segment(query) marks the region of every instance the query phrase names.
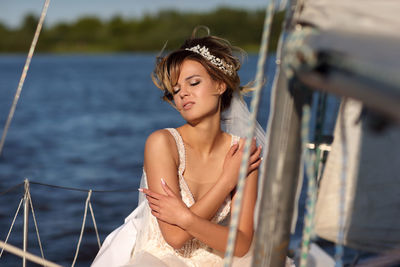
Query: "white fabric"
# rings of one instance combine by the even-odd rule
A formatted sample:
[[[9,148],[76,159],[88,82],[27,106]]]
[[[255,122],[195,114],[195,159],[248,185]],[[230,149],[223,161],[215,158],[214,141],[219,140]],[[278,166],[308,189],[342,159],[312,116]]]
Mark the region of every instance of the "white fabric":
[[[142,202],[125,220],[125,223],[116,229],[110,234],[107,237],[103,243],[96,257],[91,266],[94,267],[121,266],[129,261],[131,256],[132,249],[135,245],[135,241],[137,237],[137,233],[141,227],[142,220],[140,215],[145,207],[146,203]]]
[[[305,0],[298,21],[313,25],[322,30],[345,31],[360,34],[360,33],[377,35],[398,36],[398,28],[400,24],[400,16],[398,15],[400,11],[400,1],[396,0],[337,0],[333,1],[329,0]]]
[[[325,167],[319,190],[315,213],[315,231],[320,237],[338,243],[339,230],[343,231],[343,241],[346,246],[366,251],[381,253],[400,247],[400,229],[399,218],[400,196],[399,192],[400,182],[399,176],[400,168],[400,125],[392,125],[379,133],[372,131],[364,119],[358,120],[362,109],[362,103],[348,98],[342,105],[336,124],[332,146]],[[343,168],[345,168],[345,178],[342,185],[341,180]],[[346,151],[347,159],[343,163],[343,151]],[[343,221],[340,225],[340,216]],[[342,206],[343,212],[338,208]],[[344,194],[344,202],[341,201]]]
[[[243,99],[239,94],[235,92],[232,99],[230,107],[221,114],[221,128],[223,131],[233,135],[242,137],[246,137],[249,126],[251,115],[246,103]],[[255,131],[254,135],[257,141],[257,144],[262,146],[264,149],[265,141],[265,132],[259,123],[256,123]]]
[[[125,223],[110,234],[106,239],[91,266],[96,267],[129,266],[129,267],[142,266],[177,266],[222,266],[222,259],[223,255],[219,255],[209,247],[197,240],[189,241],[180,251],[176,251],[166,243],[162,236],[156,219],[151,214],[147,201],[141,192],[139,195],[138,207],[125,219]],[[227,110],[222,113],[221,125],[221,129],[229,134],[233,135],[231,145],[239,140],[239,137],[245,137],[250,118],[250,113],[245,102],[239,94],[234,93],[231,105]],[[185,151],[183,142],[178,132],[174,129],[168,129],[175,138],[179,152],[180,164],[178,171],[182,199],[188,207],[194,204],[194,199],[183,177],[183,172],[185,169]],[[212,220],[221,224],[227,225],[229,221],[230,205],[230,198],[229,195],[225,202]],[[248,253],[243,258],[234,257],[233,266],[239,266],[241,267],[250,266],[252,250],[251,248]],[[255,136],[257,140],[257,144],[264,147],[265,139],[265,133],[261,126],[257,123],[255,131]],[[147,188],[147,179],[146,174],[143,169],[140,188]],[[159,246],[156,252],[154,256],[154,247]],[[129,262],[132,257],[133,261]]]
[[[178,266],[182,264],[185,266],[220,266],[222,259],[217,253],[203,243],[196,239],[189,240],[181,249],[177,250],[173,249],[164,239],[158,225],[157,219],[148,212],[144,219],[143,227],[138,237],[136,246],[133,255],[133,259],[128,266],[138,266],[148,259],[148,256],[143,257],[143,252],[146,256],[146,253],[153,255],[164,263],[164,266]],[[175,129],[168,129],[173,136],[176,142],[178,150],[180,163],[178,168],[178,172],[180,191],[182,200],[188,207],[192,206],[195,202],[194,198],[183,176],[186,164],[185,159],[185,150],[182,138]],[[224,203],[212,220],[221,224],[227,224],[225,219],[229,219],[230,206],[231,200],[229,195]],[[232,137],[232,144],[239,138]],[[146,209],[150,212],[150,208],[146,205]],[[147,178],[144,172],[144,181]]]

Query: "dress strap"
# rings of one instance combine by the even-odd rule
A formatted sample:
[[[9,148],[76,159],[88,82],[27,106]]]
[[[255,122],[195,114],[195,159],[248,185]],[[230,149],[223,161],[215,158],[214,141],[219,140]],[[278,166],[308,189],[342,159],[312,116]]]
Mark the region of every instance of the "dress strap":
[[[174,128],[166,128],[166,130],[168,130],[174,138],[178,149],[179,157],[179,161],[180,161],[178,169],[179,174],[182,175],[185,169],[185,149],[182,137],[181,136],[178,131]]]
[[[239,142],[240,138],[239,136],[233,135],[232,134],[231,142],[231,146],[232,146],[237,143]]]

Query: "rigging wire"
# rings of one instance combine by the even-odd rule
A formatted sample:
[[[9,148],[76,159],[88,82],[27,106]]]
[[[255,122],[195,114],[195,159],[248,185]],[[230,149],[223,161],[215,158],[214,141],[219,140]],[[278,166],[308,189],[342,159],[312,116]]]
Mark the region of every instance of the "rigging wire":
[[[41,186],[45,186],[53,188],[67,190],[85,192],[90,192],[88,191],[99,193],[106,193],[125,192],[137,192],[137,188],[118,189],[114,190],[96,190],[79,188],[69,187],[62,186],[49,184],[39,182],[29,181],[32,184],[40,185]]]
[[[301,134],[303,157],[308,183],[307,189],[306,212],[304,216],[304,225],[303,229],[301,250],[300,267],[306,267],[310,248],[310,243],[313,238],[314,234],[314,219],[315,215],[316,195],[317,190],[316,185],[315,168],[315,153],[310,151],[307,146],[308,143],[310,122],[311,114],[311,109],[309,104],[305,104],[303,107]]]
[[[4,195],[10,192],[19,187],[24,185],[25,183],[23,182],[21,183],[20,183],[9,188],[2,192],[0,192],[0,196],[3,195]]]
[[[23,198],[22,197],[18,206],[17,210],[15,214],[12,222],[8,233],[4,242],[6,244],[9,238],[12,231],[14,225],[20,209],[23,202]],[[3,252],[5,248],[6,247],[2,247],[2,249],[0,253],[0,259],[2,256]]]
[[[15,112],[16,107],[26,78],[34,51],[41,31],[48,8],[50,0],[46,0],[44,4],[38,24],[31,44],[25,64],[20,79],[12,105],[6,122],[0,142],[0,157],[2,152],[7,134],[13,117]]]
[[[85,207],[83,221],[81,228],[81,230],[79,238],[75,255],[71,267],[74,267],[79,253],[80,246],[82,239],[86,222],[87,213],[89,202],[90,204],[90,200],[92,193],[91,189],[88,193],[88,196],[85,203]],[[97,230],[96,228],[96,232],[97,234]]]
[[[27,197],[28,197],[32,213],[32,215],[35,227],[37,239],[38,239],[39,246],[42,258],[43,260],[44,258],[44,254],[42,245],[40,237],[39,232],[38,226],[36,218],[32,201],[31,195],[29,189],[28,190],[26,193]]]
[[[268,49],[268,43],[271,29],[272,19],[274,11],[274,0],[271,0],[267,7],[264,23],[264,27],[261,46],[260,45],[259,57],[255,82],[255,88],[251,103],[251,115],[247,131],[245,146],[239,173],[236,196],[233,206],[235,207],[232,212],[231,222],[230,224],[226,250],[224,258],[224,266],[228,267],[232,264],[233,256],[233,252],[235,248],[235,242],[237,234],[237,230],[239,222],[239,218],[242,202],[245,180],[247,173],[247,164],[250,154],[250,149],[252,138],[254,135],[258,110],[259,102],[261,94],[261,90],[263,85],[264,67],[266,60]]]

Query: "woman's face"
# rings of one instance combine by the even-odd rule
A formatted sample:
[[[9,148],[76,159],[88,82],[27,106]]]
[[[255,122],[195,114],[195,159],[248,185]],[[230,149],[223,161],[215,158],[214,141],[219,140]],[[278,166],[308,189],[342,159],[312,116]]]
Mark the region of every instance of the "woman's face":
[[[224,83],[214,81],[207,72],[201,63],[193,60],[185,60],[182,64],[177,84],[174,88],[173,97],[176,107],[186,121],[195,123],[204,118],[215,115],[219,112],[220,100],[220,95],[224,92],[225,88]]]

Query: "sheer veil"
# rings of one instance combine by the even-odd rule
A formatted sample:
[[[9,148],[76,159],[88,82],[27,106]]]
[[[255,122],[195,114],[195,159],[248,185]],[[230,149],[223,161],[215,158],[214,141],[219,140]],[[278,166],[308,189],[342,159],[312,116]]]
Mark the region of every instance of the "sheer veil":
[[[222,113],[221,118],[221,126],[222,130],[228,133],[242,137],[246,137],[248,128],[250,122],[251,114],[242,96],[238,93],[234,92],[231,104],[229,108]],[[254,136],[256,139],[257,145],[261,145],[263,149],[262,155],[265,159],[264,154],[267,150],[265,146],[266,138],[266,134],[264,130],[260,124],[256,121]],[[257,200],[254,212],[254,223],[255,229],[257,226],[260,203],[262,183],[262,180],[259,176],[258,187],[258,193]]]
[[[221,114],[221,129],[226,132],[237,136],[244,137],[246,136],[249,125],[251,115],[247,105],[240,94],[234,91],[230,107]],[[256,123],[256,126],[254,135],[257,141],[257,144],[262,146],[264,149],[265,141],[265,132],[259,123]]]

